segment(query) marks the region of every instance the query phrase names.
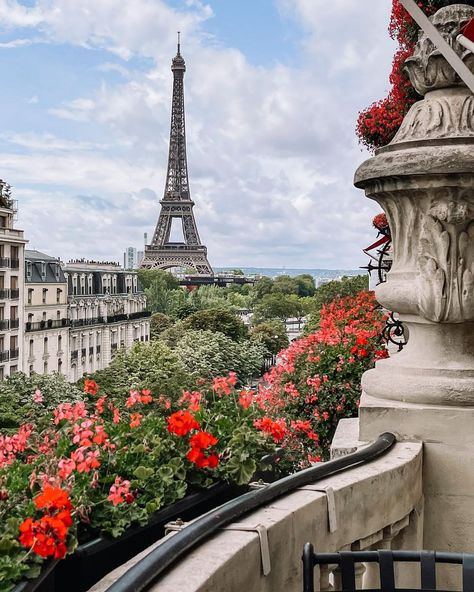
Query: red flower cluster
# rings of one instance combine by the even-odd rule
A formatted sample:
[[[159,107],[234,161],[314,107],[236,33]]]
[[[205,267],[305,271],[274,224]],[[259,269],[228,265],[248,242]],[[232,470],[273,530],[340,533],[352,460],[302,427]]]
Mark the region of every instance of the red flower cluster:
[[[0,469],[7,465],[11,464],[16,458],[18,454],[25,451],[27,447],[29,438],[33,429],[31,425],[25,424],[19,428],[18,432],[11,436],[0,434]]]
[[[109,501],[115,506],[125,502],[129,504],[135,500],[135,496],[130,492],[130,481],[126,480],[119,476],[116,476],[114,484],[110,488],[109,495],[106,499]]]
[[[204,451],[218,443],[218,439],[208,432],[201,431],[191,437],[189,442],[191,446],[191,450],[187,454],[187,458],[199,468],[209,467],[210,468],[214,468],[218,465],[219,459],[217,454],[213,453],[206,456]]]
[[[381,213],[376,215],[373,219],[372,223],[375,228],[380,231],[380,230],[384,230],[388,228],[388,222],[387,217],[385,213]]]
[[[218,377],[213,379],[212,388],[217,394],[222,395],[230,395],[232,388],[237,382],[237,376],[235,372],[229,372],[228,377]]]
[[[66,540],[69,528],[72,524],[71,510],[72,506],[67,491],[45,485],[43,492],[34,499],[35,507],[46,513],[38,520],[28,517],[19,527],[20,532],[19,541],[24,547],[31,548],[33,552],[43,557],[53,557],[57,559],[63,558],[67,552]]]
[[[363,292],[356,296],[336,299],[320,311],[319,328],[316,332],[294,341],[279,356],[279,363],[266,375],[256,398],[258,404],[265,412],[265,417],[256,421],[254,427],[268,434],[288,452],[284,457],[294,459],[294,468],[304,466],[311,459],[326,455],[338,420],[343,417],[350,417],[357,412],[356,403],[360,397],[360,379],[363,372],[372,366],[375,360],[381,358],[385,350],[380,346],[380,334],[383,327],[383,316],[378,310],[373,293]]]
[[[178,436],[186,436],[190,432],[195,429],[199,429],[200,425],[193,415],[187,411],[178,411],[169,416],[167,420],[168,425],[167,428],[169,432],[174,434]]]
[[[258,429],[262,431],[271,435],[276,443],[281,442],[284,438],[287,433],[287,427],[285,419],[279,419],[275,420],[275,421],[268,417],[264,417],[254,421],[254,426]]]
[[[144,404],[149,404],[153,402],[153,398],[151,395],[151,391],[147,389],[143,389],[141,392],[134,390],[130,390],[130,395],[127,399],[125,405],[128,409],[139,403]]]
[[[84,382],[84,392],[87,394],[96,395],[99,389],[99,386],[94,380],[90,379],[86,379]]]

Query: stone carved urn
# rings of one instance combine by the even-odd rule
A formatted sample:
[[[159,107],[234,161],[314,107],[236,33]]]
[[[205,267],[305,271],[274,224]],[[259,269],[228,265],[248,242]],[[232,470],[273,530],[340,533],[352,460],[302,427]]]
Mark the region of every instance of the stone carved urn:
[[[474,96],[464,84],[425,34],[421,33],[413,56],[407,60],[405,67],[415,88],[425,98],[413,105],[392,142],[377,151],[375,156],[361,164],[355,175],[355,185],[365,190],[366,196],[378,202],[387,214],[392,234],[394,262],[386,282],[376,288],[377,299],[387,309],[398,312],[402,321],[408,326],[410,339],[404,350],[391,358],[377,362],[376,368],[364,374],[363,391],[373,397],[425,404],[474,406]],[[456,4],[440,9],[432,18],[432,22],[470,69],[474,72],[474,55],[455,42],[455,33],[474,16],[474,8],[463,4]]]

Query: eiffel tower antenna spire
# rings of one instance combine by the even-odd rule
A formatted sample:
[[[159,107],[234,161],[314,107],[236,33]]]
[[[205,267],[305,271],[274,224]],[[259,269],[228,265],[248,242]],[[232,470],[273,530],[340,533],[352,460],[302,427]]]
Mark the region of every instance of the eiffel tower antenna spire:
[[[177,55],[172,59],[171,69],[173,73],[173,88],[168,165],[163,199],[160,201],[161,209],[151,244],[145,246],[145,253],[141,264],[141,268],[158,268],[165,269],[174,267],[193,268],[197,274],[208,275],[213,275],[212,269],[207,259],[207,248],[201,244],[193,211],[194,202],[190,198],[186,148],[184,96],[184,74],[186,70],[185,62],[180,52],[180,32],[178,32]],[[181,224],[184,242],[174,242],[170,241],[173,219],[179,219]]]

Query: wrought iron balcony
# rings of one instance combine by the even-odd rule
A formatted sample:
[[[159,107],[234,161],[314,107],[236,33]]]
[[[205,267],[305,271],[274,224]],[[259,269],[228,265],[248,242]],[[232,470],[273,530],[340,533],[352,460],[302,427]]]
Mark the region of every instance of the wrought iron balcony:
[[[12,288],[14,289],[10,289],[10,298],[13,299],[18,299],[20,294],[20,290],[17,288]]]
[[[3,350],[5,351],[0,351],[0,362],[5,362],[9,360],[10,358],[10,352],[7,350]]]
[[[25,326],[26,332],[45,330],[47,329],[64,327],[68,325],[69,323],[67,318],[64,318],[55,320],[50,319],[45,321],[33,322],[27,322]]]
[[[0,321],[0,331],[8,330],[10,326],[10,321],[7,319],[3,319],[1,320]]]
[[[10,290],[8,289],[2,288],[4,289],[0,289],[0,299],[8,299],[10,296]]]
[[[10,266],[10,258],[0,257],[0,268],[9,268]]]
[[[10,360],[17,359],[18,359],[19,355],[19,348],[13,348],[15,349],[10,349]]]
[[[10,260],[10,268],[16,270],[20,269],[19,268],[19,263],[20,263],[19,259],[13,258],[11,259]]]
[[[147,318],[151,316],[151,311],[141,311],[137,312],[131,313],[127,316],[130,320],[143,318]]]
[[[119,314],[117,315],[108,316],[107,319],[107,323],[111,323],[124,321],[128,320],[128,315],[124,314]]]
[[[18,329],[19,327],[19,319],[17,318],[15,319],[10,319],[10,328],[13,329]]]
[[[78,327],[95,325],[104,323],[104,317],[100,316],[101,317],[95,317],[87,319],[74,319],[70,320],[70,324],[72,328]]]

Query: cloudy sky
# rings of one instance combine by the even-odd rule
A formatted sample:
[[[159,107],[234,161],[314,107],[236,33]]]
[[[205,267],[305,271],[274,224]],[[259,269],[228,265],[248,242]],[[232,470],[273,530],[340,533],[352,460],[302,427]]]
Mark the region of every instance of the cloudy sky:
[[[121,260],[125,246],[142,246],[144,232],[153,233],[165,181],[172,82],[170,62],[176,51],[176,30],[182,30],[182,53],[187,65],[185,84],[187,139],[191,189],[199,231],[213,265],[320,268],[355,268],[365,262],[360,250],[373,240],[370,221],[379,208],[351,186],[354,170],[368,154],[358,145],[354,130],[358,111],[386,94],[394,46],[387,33],[391,0],[102,0],[0,0],[0,176],[12,185],[19,204],[19,227],[24,229],[32,247],[67,260],[72,257]]]

